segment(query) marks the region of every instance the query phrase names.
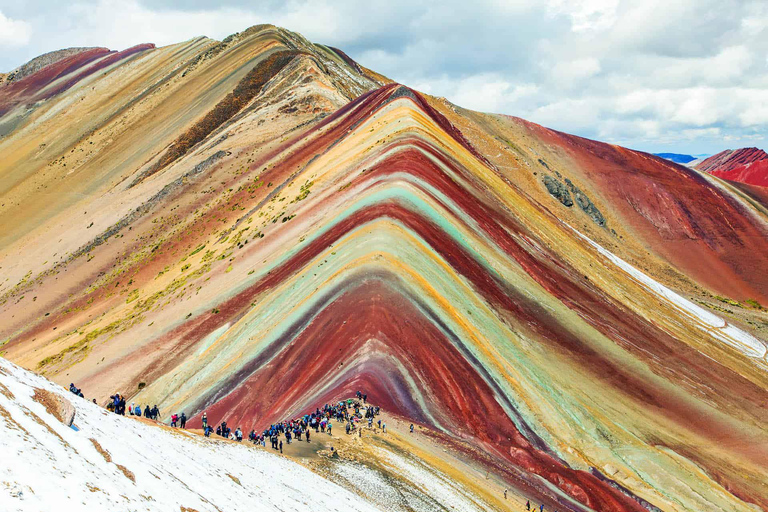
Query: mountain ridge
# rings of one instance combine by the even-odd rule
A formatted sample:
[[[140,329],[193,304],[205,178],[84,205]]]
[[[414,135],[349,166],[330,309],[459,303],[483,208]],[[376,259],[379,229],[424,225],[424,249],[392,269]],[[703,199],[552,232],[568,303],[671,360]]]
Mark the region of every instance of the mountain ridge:
[[[61,383],[76,381],[101,401],[118,389],[139,403],[159,403],[165,416],[184,409],[196,427],[202,413],[255,428],[364,390],[372,401],[441,442],[472,471],[491,473],[521,496],[530,492],[553,506],[573,510],[695,510],[710,506],[741,511],[768,503],[759,479],[749,480],[766,459],[761,404],[766,399],[764,308],[768,294],[765,214],[734,190],[696,172],[650,155],[566,134],[510,116],[477,113],[388,81],[332,49],[266,24],[216,42],[204,39],[142,51],[37,102],[30,113],[13,106],[0,120],[9,130],[0,143],[4,156],[0,208],[0,334],[3,356]],[[256,82],[254,95],[234,94],[255,68],[284,51],[299,52]],[[441,459],[433,454],[421,461],[432,468]]]
[[[753,147],[733,150],[725,150],[702,161],[694,166],[699,170],[729,180],[744,183],[749,185],[768,186],[768,154],[759,148]]]

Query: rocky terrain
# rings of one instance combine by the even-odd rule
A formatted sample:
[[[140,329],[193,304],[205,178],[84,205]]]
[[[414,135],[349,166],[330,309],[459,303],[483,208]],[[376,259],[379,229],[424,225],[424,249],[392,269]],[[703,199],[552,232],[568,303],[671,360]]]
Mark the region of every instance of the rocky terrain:
[[[284,29],[262,24],[217,42],[203,37],[159,49],[147,43],[122,52],[95,49],[66,57],[0,89],[0,356],[62,385],[75,382],[101,405],[116,391],[139,403],[158,404],[165,420],[183,409],[199,429],[203,410],[212,419],[255,430],[364,390],[395,424],[415,424],[419,437],[410,438],[405,428],[345,445],[354,464],[342,466],[327,456],[298,461],[377,507],[397,499],[401,510],[505,510],[530,500],[551,510],[639,511],[768,510],[767,348],[768,318],[768,205],[762,193],[652,155],[561,133],[515,117],[473,112],[398,84],[354,62],[343,51],[317,44]],[[374,489],[394,480],[400,483],[376,499]],[[209,510],[198,502],[166,504]]]

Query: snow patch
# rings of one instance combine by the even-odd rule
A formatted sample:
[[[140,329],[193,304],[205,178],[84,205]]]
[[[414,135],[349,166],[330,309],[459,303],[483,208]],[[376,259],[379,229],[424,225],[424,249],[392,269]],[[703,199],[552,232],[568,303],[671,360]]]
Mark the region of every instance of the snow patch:
[[[275,511],[279,510],[368,511],[379,510],[359,496],[287,459],[248,445],[199,437],[188,432],[148,424],[134,418],[114,415],[50,382],[0,358],[0,383],[11,393],[0,393],[0,451],[2,458],[0,469],[0,511],[36,512],[54,510],[79,511],[175,511],[189,509],[200,511]],[[76,411],[73,429],[58,420],[33,398],[35,388],[47,390],[71,402]]]
[[[664,299],[681,314],[690,319],[693,325],[710,334],[719,341],[723,342],[750,357],[764,360],[768,351],[764,342],[735,326],[729,324],[720,317],[684,298],[601,246],[576,230],[570,228],[577,234],[597,249],[599,253],[605,257],[625,272],[637,282]]]

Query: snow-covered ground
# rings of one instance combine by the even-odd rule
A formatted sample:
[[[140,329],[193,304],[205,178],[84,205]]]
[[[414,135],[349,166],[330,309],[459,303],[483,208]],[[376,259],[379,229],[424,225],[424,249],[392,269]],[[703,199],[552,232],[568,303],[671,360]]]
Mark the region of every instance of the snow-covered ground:
[[[586,236],[571,227],[574,232],[592,245],[601,254],[646,288],[665,300],[668,305],[691,320],[691,324],[708,333],[718,340],[727,344],[749,357],[768,362],[768,349],[764,342],[735,326],[730,324],[720,317],[684,298],[601,246]]]
[[[287,459],[247,445],[199,437],[186,432],[146,424],[133,418],[114,415],[52,383],[0,358],[0,511],[46,512],[51,511],[161,511],[165,512],[220,511],[360,511],[379,510],[359,496]],[[63,424],[35,395],[35,388],[54,394],[72,405],[75,411],[73,427]]]

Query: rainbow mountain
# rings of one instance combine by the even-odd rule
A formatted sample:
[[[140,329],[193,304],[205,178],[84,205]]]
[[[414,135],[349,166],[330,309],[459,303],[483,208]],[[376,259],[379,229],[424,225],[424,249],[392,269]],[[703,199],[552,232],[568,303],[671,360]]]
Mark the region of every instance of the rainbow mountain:
[[[100,402],[119,391],[138,404],[158,404],[165,418],[183,409],[198,428],[201,414],[255,430],[362,391],[397,422],[416,424],[417,433],[372,438],[355,461],[388,479],[411,481],[384,453],[397,453],[458,486],[482,510],[506,510],[530,500],[550,510],[641,511],[768,510],[768,359],[768,229],[765,200],[720,179],[648,154],[561,133],[514,117],[474,112],[408,88],[358,64],[340,50],[312,43],[290,31],[264,24],[215,42],[205,37],[161,48],[144,44],[122,52],[90,48],[51,56],[51,63],[5,78],[0,88],[0,355],[61,385],[74,381]],[[330,460],[311,466],[354,488]],[[432,495],[434,510],[452,506]]]

